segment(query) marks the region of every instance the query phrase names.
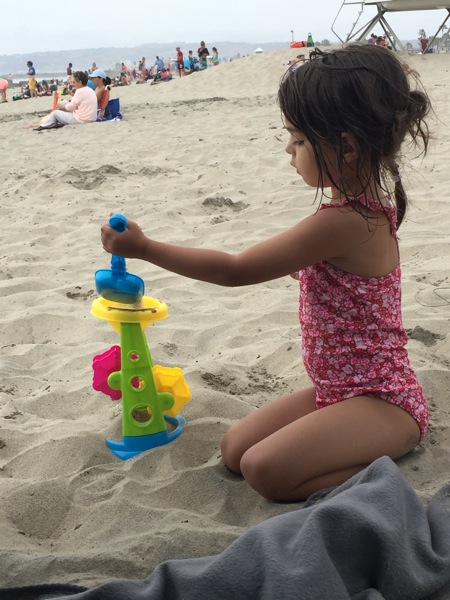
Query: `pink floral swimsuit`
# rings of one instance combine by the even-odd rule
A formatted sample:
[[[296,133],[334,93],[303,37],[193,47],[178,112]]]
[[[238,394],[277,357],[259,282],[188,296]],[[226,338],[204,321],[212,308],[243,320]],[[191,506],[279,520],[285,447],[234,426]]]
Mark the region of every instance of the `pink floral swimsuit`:
[[[410,365],[406,348],[407,336],[403,326],[401,312],[401,275],[400,266],[386,276],[369,278],[343,271],[327,261],[322,261],[299,272],[300,288],[299,315],[303,338],[302,353],[305,367],[316,388],[316,406],[320,408],[353,397],[362,395],[376,397],[396,405],[407,411],[418,422],[422,440],[428,428],[429,417],[427,404],[415,374]],[[396,208],[384,207],[394,234],[397,217]],[[378,201],[357,199],[376,212],[383,210]],[[335,208],[330,204],[323,204],[320,209]]]

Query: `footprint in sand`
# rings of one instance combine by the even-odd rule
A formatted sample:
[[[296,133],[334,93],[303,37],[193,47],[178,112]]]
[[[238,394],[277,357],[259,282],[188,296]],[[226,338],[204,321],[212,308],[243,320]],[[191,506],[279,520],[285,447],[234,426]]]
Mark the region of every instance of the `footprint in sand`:
[[[435,345],[438,340],[443,340],[446,336],[442,334],[438,334],[424,329],[420,326],[417,326],[413,329],[407,329],[407,333],[409,338],[422,342],[425,346],[429,347]]]
[[[224,208],[233,210],[235,212],[239,212],[243,210],[249,206],[249,205],[242,202],[243,201],[234,202],[229,198],[221,196],[215,197],[209,197],[204,200],[202,204],[204,206],[207,208],[217,209]]]
[[[117,175],[121,174],[121,170],[118,168],[111,165],[104,165],[96,169],[84,171],[74,168],[69,169],[63,176],[67,183],[78,189],[87,190],[92,190],[100,187],[106,180],[106,175]]]
[[[81,292],[82,288],[78,286],[76,286],[74,291],[70,291],[66,292],[66,297],[70,299],[78,300],[82,300],[85,301],[94,297],[97,294],[92,289],[85,292]]]
[[[212,373],[208,372],[201,374],[202,379],[211,387],[215,390],[222,391],[231,395],[243,396],[263,392],[271,393],[275,392],[279,392],[287,387],[288,383],[281,377],[270,375],[264,367],[252,369],[239,380],[234,374],[228,373],[224,370],[220,373]]]

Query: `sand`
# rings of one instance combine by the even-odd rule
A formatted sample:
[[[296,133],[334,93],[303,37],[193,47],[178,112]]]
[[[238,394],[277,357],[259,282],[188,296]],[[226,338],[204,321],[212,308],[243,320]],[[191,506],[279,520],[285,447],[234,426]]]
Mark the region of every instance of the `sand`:
[[[297,319],[298,284],[288,278],[252,287],[226,289],[185,279],[143,262],[128,260],[129,270],[145,279],[147,294],[169,304],[169,317],[148,329],[149,346],[156,364],[181,367],[194,395],[183,411],[189,425],[178,440],[124,462],[114,456],[105,444],[106,437],[121,440],[121,405],[91,388],[93,356],[120,342],[117,334],[106,323],[89,314],[95,295],[94,270],[109,267],[109,257],[101,248],[99,230],[111,211],[120,211],[137,220],[147,233],[166,242],[236,251],[285,229],[314,210],[314,192],[296,177],[284,152],[286,139],[276,101],[277,85],[293,52],[289,49],[241,59],[167,84],[114,88],[113,97],[120,97],[124,121],[72,127],[40,133],[31,130],[51,108],[51,98],[12,102],[0,106],[2,183],[0,290],[1,379],[0,390],[0,586],[62,581],[92,586],[113,577],[143,578],[162,560],[218,553],[249,526],[299,505],[269,503],[221,464],[219,440],[231,423],[278,395],[309,384],[300,358],[300,337]],[[432,425],[427,441],[397,464],[424,501],[448,480],[450,449],[449,386],[450,221],[447,198],[450,155],[448,92],[449,55],[414,56],[409,63],[419,71],[435,106],[434,141],[426,160],[408,158],[403,174],[413,204],[400,233],[403,273],[404,322],[410,334],[409,353],[430,402]]]

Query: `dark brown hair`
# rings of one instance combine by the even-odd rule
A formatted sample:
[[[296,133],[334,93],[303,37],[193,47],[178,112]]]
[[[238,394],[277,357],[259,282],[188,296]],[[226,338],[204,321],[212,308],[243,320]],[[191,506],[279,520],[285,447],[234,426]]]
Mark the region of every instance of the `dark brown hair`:
[[[414,73],[388,49],[368,44],[351,44],[343,48],[326,52],[316,49],[311,52],[310,59],[302,68],[286,73],[280,86],[278,97],[283,117],[311,143],[319,172],[319,189],[323,190],[324,174],[340,192],[350,200],[342,178],[337,181],[333,177],[325,159],[324,148],[329,145],[335,149],[337,163],[335,167],[338,173],[344,173],[344,151],[342,133],[347,132],[356,142],[358,153],[357,167],[359,194],[365,194],[370,182],[374,181],[387,192],[386,177],[390,176],[395,183],[395,198],[398,214],[398,227],[402,221],[406,211],[407,199],[399,174],[399,161],[401,147],[408,135],[415,146],[422,142],[424,155],[428,147],[429,133],[425,119],[431,108],[426,93],[416,87],[411,89],[408,76],[414,77]]]
[[[73,74],[74,79],[81,82],[83,86],[86,86],[88,81],[88,74],[82,71],[75,71]]]

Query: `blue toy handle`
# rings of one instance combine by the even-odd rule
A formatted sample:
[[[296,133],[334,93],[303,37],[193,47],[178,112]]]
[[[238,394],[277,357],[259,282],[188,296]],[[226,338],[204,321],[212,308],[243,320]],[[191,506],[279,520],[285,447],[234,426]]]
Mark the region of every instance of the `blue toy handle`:
[[[114,229],[119,232],[122,232],[126,230],[128,225],[127,220],[127,219],[123,214],[117,213],[113,215],[112,215],[109,220],[109,225]]]
[[[110,217],[109,222],[110,226],[114,229],[119,232],[124,232],[127,228],[127,218],[123,214],[117,213]],[[124,258],[120,256],[112,254],[111,259],[111,268],[114,272],[118,274],[126,272],[126,263]]]

